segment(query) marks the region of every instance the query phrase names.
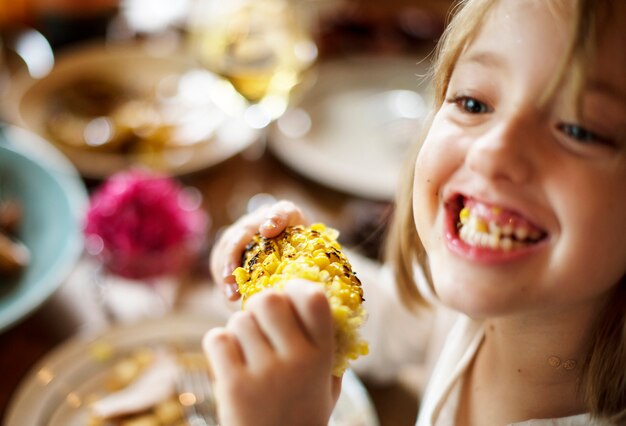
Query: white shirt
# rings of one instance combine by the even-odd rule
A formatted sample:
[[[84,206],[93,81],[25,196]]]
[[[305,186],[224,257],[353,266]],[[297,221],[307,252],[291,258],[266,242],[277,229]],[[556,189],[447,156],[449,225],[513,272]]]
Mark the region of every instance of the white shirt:
[[[476,355],[484,336],[483,322],[472,320],[464,315],[460,315],[450,331],[446,342],[422,400],[417,426],[446,426],[453,425],[459,405],[460,392],[467,369]],[[533,419],[513,423],[508,426],[597,426],[608,425],[608,423],[591,419],[588,413],[566,417],[550,419]]]

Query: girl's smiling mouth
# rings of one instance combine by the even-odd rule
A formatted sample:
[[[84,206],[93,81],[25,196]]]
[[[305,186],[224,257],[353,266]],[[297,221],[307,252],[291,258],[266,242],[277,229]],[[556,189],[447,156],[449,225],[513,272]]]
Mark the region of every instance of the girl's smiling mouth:
[[[446,216],[445,233],[448,246],[453,252],[463,257],[486,263],[496,263],[514,260],[534,252],[548,236],[547,232],[518,213],[500,206],[483,202],[457,193],[445,203]]]

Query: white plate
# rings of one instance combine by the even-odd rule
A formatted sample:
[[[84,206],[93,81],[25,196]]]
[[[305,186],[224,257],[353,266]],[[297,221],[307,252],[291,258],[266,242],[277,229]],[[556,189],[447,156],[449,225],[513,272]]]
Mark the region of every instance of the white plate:
[[[11,119],[20,125],[50,140],[46,125],[49,115],[49,101],[59,90],[84,76],[101,76],[112,83],[153,92],[157,91],[161,82],[178,79],[185,105],[185,119],[194,121],[184,129],[194,134],[194,143],[166,147],[158,155],[142,156],[80,148],[51,140],[75,165],[84,177],[103,178],[117,171],[139,164],[173,174],[184,174],[215,165],[242,151],[258,139],[259,131],[250,128],[235,111],[237,105],[230,105],[232,112],[227,114],[222,105],[215,102],[237,102],[232,93],[225,89],[220,79],[210,72],[196,68],[188,57],[167,52],[155,52],[139,45],[112,46],[89,44],[61,52],[52,71],[40,80],[32,79],[25,71],[16,77],[9,95],[10,101],[16,108],[9,112]]]
[[[208,317],[174,316],[128,326],[113,328],[94,338],[77,337],[62,345],[48,355],[35,366],[18,388],[7,410],[6,426],[36,425],[59,426],[84,426],[87,413],[84,403],[85,396],[102,387],[102,380],[115,361],[115,356],[106,361],[99,361],[92,355],[94,348],[104,345],[113,348],[118,357],[126,355],[134,349],[142,347],[169,344],[191,351],[200,351],[201,338],[209,328],[219,325],[218,321]],[[352,425],[373,426],[378,425],[374,408],[364,387],[355,375],[349,371],[344,376],[342,392],[330,424],[334,426]]]
[[[399,170],[410,143],[419,133],[430,103],[430,87],[423,77],[427,72],[427,63],[416,58],[390,57],[360,57],[320,64],[317,82],[297,107],[288,112],[272,126],[269,139],[269,145],[275,155],[302,175],[332,188],[366,198],[390,201],[395,193]]]

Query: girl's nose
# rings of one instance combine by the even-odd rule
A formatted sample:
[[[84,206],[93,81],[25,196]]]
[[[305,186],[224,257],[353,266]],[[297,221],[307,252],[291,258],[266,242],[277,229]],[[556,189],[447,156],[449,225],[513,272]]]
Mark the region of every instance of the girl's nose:
[[[470,170],[490,180],[506,181],[517,184],[523,184],[531,178],[532,166],[530,156],[532,152],[532,131],[521,122],[500,124],[491,128],[485,133],[478,137],[471,145],[468,150],[465,161]]]

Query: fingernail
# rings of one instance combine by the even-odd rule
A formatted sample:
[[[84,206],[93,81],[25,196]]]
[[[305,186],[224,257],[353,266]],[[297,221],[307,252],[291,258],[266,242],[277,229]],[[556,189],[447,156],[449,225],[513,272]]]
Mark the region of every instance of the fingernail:
[[[237,266],[231,263],[230,263],[226,265],[225,266],[222,274],[223,278],[227,278],[231,276],[236,268],[237,268]]]
[[[234,284],[226,284],[224,288],[225,295],[226,295],[229,300],[236,300],[239,296],[238,287],[236,283],[232,283]]]
[[[261,226],[261,227],[267,230],[273,230],[277,228],[277,226],[275,222],[273,220],[269,219],[268,218]]]

